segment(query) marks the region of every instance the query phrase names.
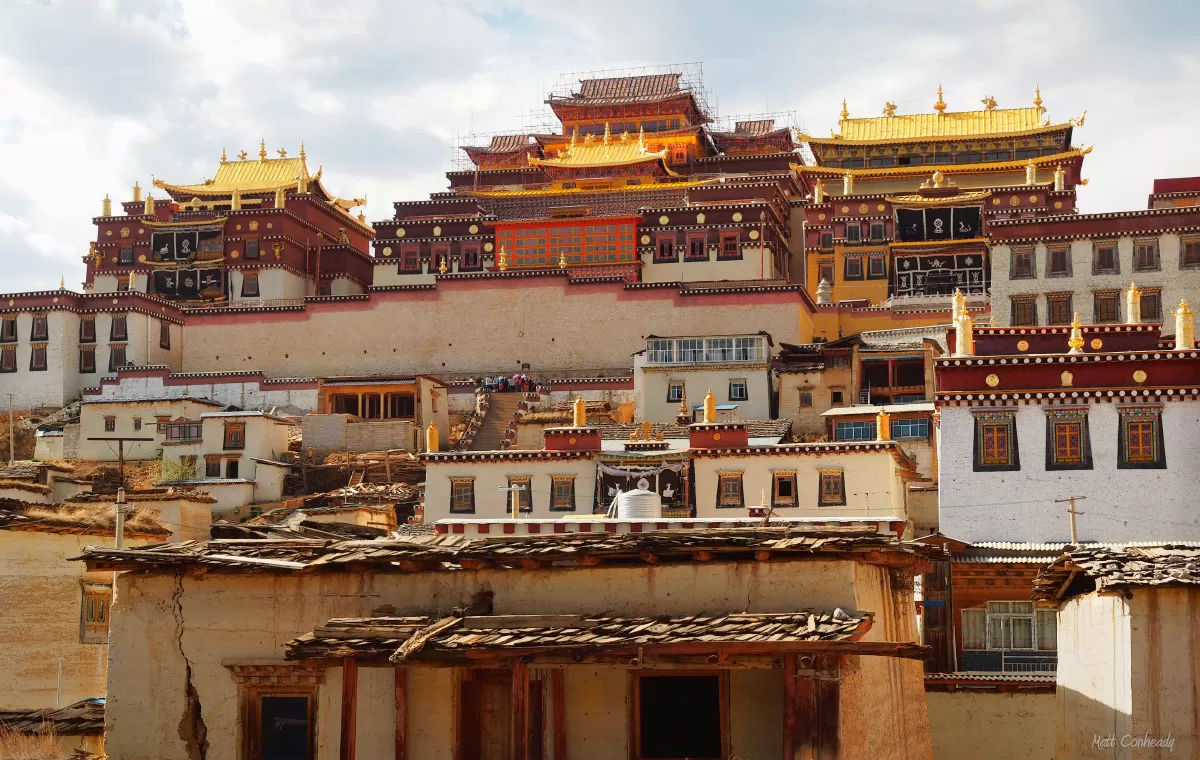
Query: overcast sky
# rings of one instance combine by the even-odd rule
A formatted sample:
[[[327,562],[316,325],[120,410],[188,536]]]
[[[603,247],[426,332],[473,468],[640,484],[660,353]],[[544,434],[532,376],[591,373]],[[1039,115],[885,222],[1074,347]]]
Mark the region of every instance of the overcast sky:
[[[1032,0],[825,2],[558,0],[438,0],[429,2],[294,0],[0,0],[0,292],[56,287],[60,273],[77,290],[103,194],[125,201],[135,180],[149,189],[152,175],[177,183],[197,182],[214,174],[222,147],[255,153],[261,136],[271,152],[305,143],[311,169],[323,164],[325,185],[340,196],[369,196],[368,219],[388,218],[392,203],[442,189],[456,139],[464,134],[519,130],[564,73],[702,61],[704,81],[719,116],[788,111],[813,134],[828,134],[846,97],[852,116],[877,116],[888,99],[905,112],[930,112],[940,81],[950,110],[978,110],[982,96],[993,95],[1001,107],[1029,106],[1037,83],[1055,122],[1089,113],[1074,141],[1096,148],[1085,160],[1081,207],[1087,212],[1144,207],[1153,177],[1199,175],[1200,63],[1194,36],[1200,16],[1198,3]]]

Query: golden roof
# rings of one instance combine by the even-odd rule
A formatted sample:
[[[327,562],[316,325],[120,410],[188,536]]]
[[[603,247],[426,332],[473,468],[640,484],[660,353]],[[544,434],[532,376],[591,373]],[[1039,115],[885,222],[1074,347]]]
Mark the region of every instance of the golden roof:
[[[540,188],[513,190],[465,190],[460,192],[465,196],[478,197],[526,197],[610,193],[638,192],[692,188],[719,182],[715,177],[710,179],[664,182],[649,184],[610,186],[600,187],[550,188]]]
[[[1031,162],[1038,166],[1063,163],[1091,152],[1092,146],[1082,149],[1076,149],[1036,158],[971,164],[936,164],[936,169],[944,174],[975,174],[1011,170],[1022,170]],[[924,176],[929,174],[931,166],[904,166],[852,169],[791,164],[792,170],[800,174],[842,177],[848,174],[857,179],[862,178]]]
[[[590,134],[581,141],[574,135],[566,147],[557,151],[555,157],[545,158],[530,157],[529,161],[533,165],[568,168],[595,168],[621,166],[665,158],[668,152],[665,148],[657,152],[651,152],[647,149],[644,136],[640,134],[635,138],[624,132],[618,137],[610,136],[607,125],[603,138],[594,138]]]
[[[839,121],[840,134],[825,138],[816,138],[801,134],[801,141],[822,144],[864,143],[868,144],[935,139],[949,139],[990,136],[1031,134],[1061,130],[1078,125],[1078,120],[1071,120],[1066,123],[1051,124],[1040,107],[993,109],[963,112],[941,112],[860,118],[844,118]]]
[[[297,158],[255,159],[222,162],[213,178],[200,184],[184,185],[173,185],[158,179],[153,180],[155,185],[172,193],[189,194],[197,196],[210,195],[230,195],[235,190],[244,193],[272,192],[281,188],[295,188],[303,171],[305,177],[309,177],[304,157]],[[319,180],[321,171],[319,169],[314,179]]]
[[[968,191],[940,197],[935,196],[931,197],[917,194],[909,194],[886,196],[885,200],[897,205],[932,207],[951,205],[957,205],[974,201],[983,201],[992,195],[991,191]]]

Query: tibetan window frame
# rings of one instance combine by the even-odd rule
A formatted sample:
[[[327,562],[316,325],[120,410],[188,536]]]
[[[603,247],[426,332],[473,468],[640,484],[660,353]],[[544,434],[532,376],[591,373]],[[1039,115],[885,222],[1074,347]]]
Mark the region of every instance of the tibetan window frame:
[[[448,274],[454,272],[451,257],[451,245],[447,244],[438,244],[431,246],[431,252],[429,269],[429,273],[434,274],[441,274],[441,264],[445,262]]]
[[[823,280],[827,281],[831,286],[835,284],[835,261],[831,258],[826,259],[818,259],[817,264],[817,282],[819,284]],[[824,273],[828,273],[828,277],[824,277]]]
[[[1022,326],[1034,326],[1038,325],[1037,302],[1036,295],[1030,294],[1016,295],[1010,297],[1010,324],[1015,327]]]
[[[1072,323],[1073,308],[1073,291],[1046,293],[1047,309],[1047,325],[1068,325]]]
[[[324,668],[306,663],[282,661],[276,662],[266,661],[232,662],[227,664],[237,685],[238,711],[237,739],[239,760],[262,760],[262,702],[264,698],[279,697],[303,698],[307,700],[307,749],[305,757],[311,760],[317,757],[317,739],[319,715],[319,688],[324,678]]]
[[[1161,287],[1147,287],[1141,289],[1140,304],[1141,322],[1162,322],[1163,318]]]
[[[242,282],[240,295],[244,298],[257,298],[261,296],[259,277],[259,271],[242,271]]]
[[[400,247],[398,269],[398,274],[422,274],[421,264],[420,245],[405,245]]]
[[[1120,290],[1102,290],[1093,292],[1093,324],[1115,324],[1121,321]],[[1111,318],[1105,318],[1102,314],[1102,305],[1106,306],[1111,304]]]
[[[719,237],[720,242],[717,259],[723,261],[742,260],[743,256],[741,246],[741,231],[722,231]]]
[[[744,471],[719,471],[717,475],[716,494],[716,509],[740,509],[745,507],[745,497],[743,483]]]
[[[107,415],[103,417],[103,428],[104,432],[116,432],[116,415]]]
[[[79,343],[96,343],[96,325],[94,316],[84,316],[80,318],[79,333]]]
[[[2,317],[4,318],[0,319],[0,343],[14,343],[18,342],[18,321],[16,315]]]
[[[793,508],[799,506],[797,472],[793,470],[772,470],[771,508]],[[781,485],[787,486],[790,490],[790,496],[781,494]]]
[[[1187,270],[1200,269],[1200,237],[1181,237],[1179,244],[1179,270]]]
[[[576,491],[575,487],[576,475],[572,474],[550,474],[551,488],[549,509],[553,512],[573,512],[576,508]],[[564,487],[560,492],[560,486]]]
[[[465,244],[460,246],[459,261],[459,271],[478,271],[482,270],[481,246],[477,243]]]
[[[1095,275],[1110,274],[1120,274],[1120,259],[1119,248],[1116,241],[1106,241],[1102,242],[1093,242],[1092,261],[1092,273]],[[1100,253],[1103,250],[1110,251],[1112,259],[1112,267],[1101,267]]]
[[[749,401],[748,379],[744,378],[732,378],[729,380],[728,395],[729,401]]]
[[[684,257],[684,261],[708,261],[710,257],[707,245],[707,235],[701,234],[689,234],[687,237],[687,248]]]
[[[863,231],[861,222],[846,222],[844,226],[843,238],[846,244],[852,244],[856,245],[861,244],[864,240]]]
[[[883,242],[886,238],[886,224],[883,222],[869,222],[869,240],[872,242]]]
[[[15,373],[17,370],[16,345],[5,345],[0,348],[0,373]]]
[[[1162,416],[1162,406],[1132,406],[1118,408],[1119,421],[1118,434],[1118,461],[1117,465],[1119,469],[1165,469],[1166,465]]]
[[[126,344],[121,343],[117,344],[109,344],[109,367],[108,371],[114,373],[128,366],[126,355]]]
[[[980,411],[974,412],[973,455],[973,472],[984,472],[1020,471],[1019,450],[1016,427],[1015,412]],[[1003,448],[999,442],[1003,435]]]
[[[1023,246],[1025,247],[1012,248],[1010,255],[1010,267],[1009,280],[1030,279],[1037,279],[1037,268],[1035,252],[1033,246]],[[1027,256],[1028,267],[1018,267],[1018,257],[1021,257],[1020,261],[1025,261]]]
[[[111,314],[110,335],[110,341],[123,341],[128,340],[128,327],[127,314],[123,313]]]
[[[882,253],[867,253],[866,279],[870,280],[887,279],[888,276],[886,254]]]
[[[204,456],[205,464],[205,470],[204,477],[219,479],[222,477],[222,457],[218,454]]]
[[[677,236],[673,233],[658,233],[655,237],[654,263],[677,263],[679,259],[677,240]]]
[[[245,260],[258,260],[261,256],[260,240],[256,237],[248,237],[244,240]]]
[[[29,371],[36,372],[47,371],[48,365],[48,348],[46,342],[40,342],[31,344],[30,362]]]
[[[1088,413],[1086,409],[1047,409],[1045,413],[1046,417],[1046,440],[1045,467],[1046,471],[1069,470],[1093,470],[1093,463],[1088,422]]]
[[[533,477],[530,473],[520,475],[506,475],[507,488],[512,489],[517,486],[525,486],[519,491],[518,508],[518,513],[533,513],[532,481]],[[506,493],[505,506],[505,515],[511,515],[512,493],[509,489]]]
[[[119,251],[118,264],[134,264],[134,249],[132,244],[126,244],[119,247]]]
[[[1138,272],[1161,271],[1161,248],[1157,238],[1149,239],[1134,240],[1133,249],[1133,260],[1132,271]],[[1144,252],[1152,260],[1148,262],[1140,260]]]
[[[160,337],[159,344],[161,349],[170,350],[171,346],[171,342],[170,323],[165,320],[159,320],[160,329],[159,327]]]
[[[113,598],[113,585],[103,584],[84,582],[82,586],[82,593],[80,613],[80,644],[106,644],[109,640],[109,619]]]
[[[684,381],[672,380],[668,380],[668,384],[666,400],[667,403],[680,403],[683,399],[685,391],[685,385]]]
[[[1046,259],[1045,272],[1047,278],[1054,278],[1071,277],[1073,273],[1070,245],[1055,244],[1046,246]]]
[[[475,476],[453,476],[449,478],[450,483],[449,500],[449,513],[454,514],[474,514],[476,510],[475,493]]]
[[[865,270],[862,253],[846,254],[844,260],[843,281],[860,281],[865,279]]]
[[[96,347],[92,345],[79,346],[79,374],[94,374],[96,371]]]
[[[845,506],[847,504],[845,482],[845,472],[843,468],[819,468],[817,483],[817,503],[819,507]]]
[[[798,389],[798,406],[802,408],[813,407],[813,393],[812,389]]]
[[[834,247],[834,236],[832,231],[821,231],[818,236],[818,248],[821,250],[832,250]]]
[[[30,338],[30,342],[45,342],[49,340],[48,317],[46,314],[35,314],[32,320]]]
[[[244,450],[246,442],[246,428],[247,426],[245,422],[226,422],[224,425],[223,442],[223,450]]]

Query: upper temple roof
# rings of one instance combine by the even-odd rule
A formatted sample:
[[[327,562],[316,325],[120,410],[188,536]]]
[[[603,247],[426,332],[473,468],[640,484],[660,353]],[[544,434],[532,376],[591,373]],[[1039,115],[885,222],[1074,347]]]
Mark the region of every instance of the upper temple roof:
[[[553,101],[583,105],[593,105],[623,103],[648,103],[676,97],[684,93],[679,86],[680,74],[676,73],[619,77],[582,80],[578,91],[566,97],[551,97]]]
[[[173,185],[156,178],[154,185],[174,194],[178,193],[182,195],[229,195],[235,190],[243,193],[272,192],[280,188],[295,188],[303,170],[305,177],[309,174],[303,157],[268,159],[263,158],[221,162],[214,177],[198,184]]]

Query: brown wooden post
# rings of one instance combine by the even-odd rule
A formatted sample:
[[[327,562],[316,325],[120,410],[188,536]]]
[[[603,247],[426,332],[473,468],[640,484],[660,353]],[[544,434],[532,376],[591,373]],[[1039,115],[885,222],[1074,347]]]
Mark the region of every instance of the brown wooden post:
[[[357,663],[352,657],[343,658],[342,677],[341,728],[339,760],[355,760],[357,693]]]
[[[793,699],[789,711],[792,718],[792,755],[786,756],[787,760],[817,760],[817,730],[815,674],[812,656],[796,657],[796,668],[793,678]]]
[[[397,665],[395,669],[395,681],[394,685],[395,703],[395,745],[394,760],[407,760],[407,703],[408,699],[407,690],[407,666]]]
[[[551,671],[551,685],[553,733],[553,760],[566,760],[565,689],[564,669],[558,668]]]
[[[840,656],[821,656],[816,658],[817,675],[815,696],[819,743],[816,758],[820,760],[837,760],[840,756]]]
[[[784,717],[783,756],[784,760],[792,760],[795,756],[795,734],[796,716],[795,712],[797,656],[793,654],[786,654],[783,661],[784,677]]]
[[[529,673],[527,664],[518,661],[514,664],[512,674],[511,719],[510,742],[510,760],[528,760],[528,715]]]

